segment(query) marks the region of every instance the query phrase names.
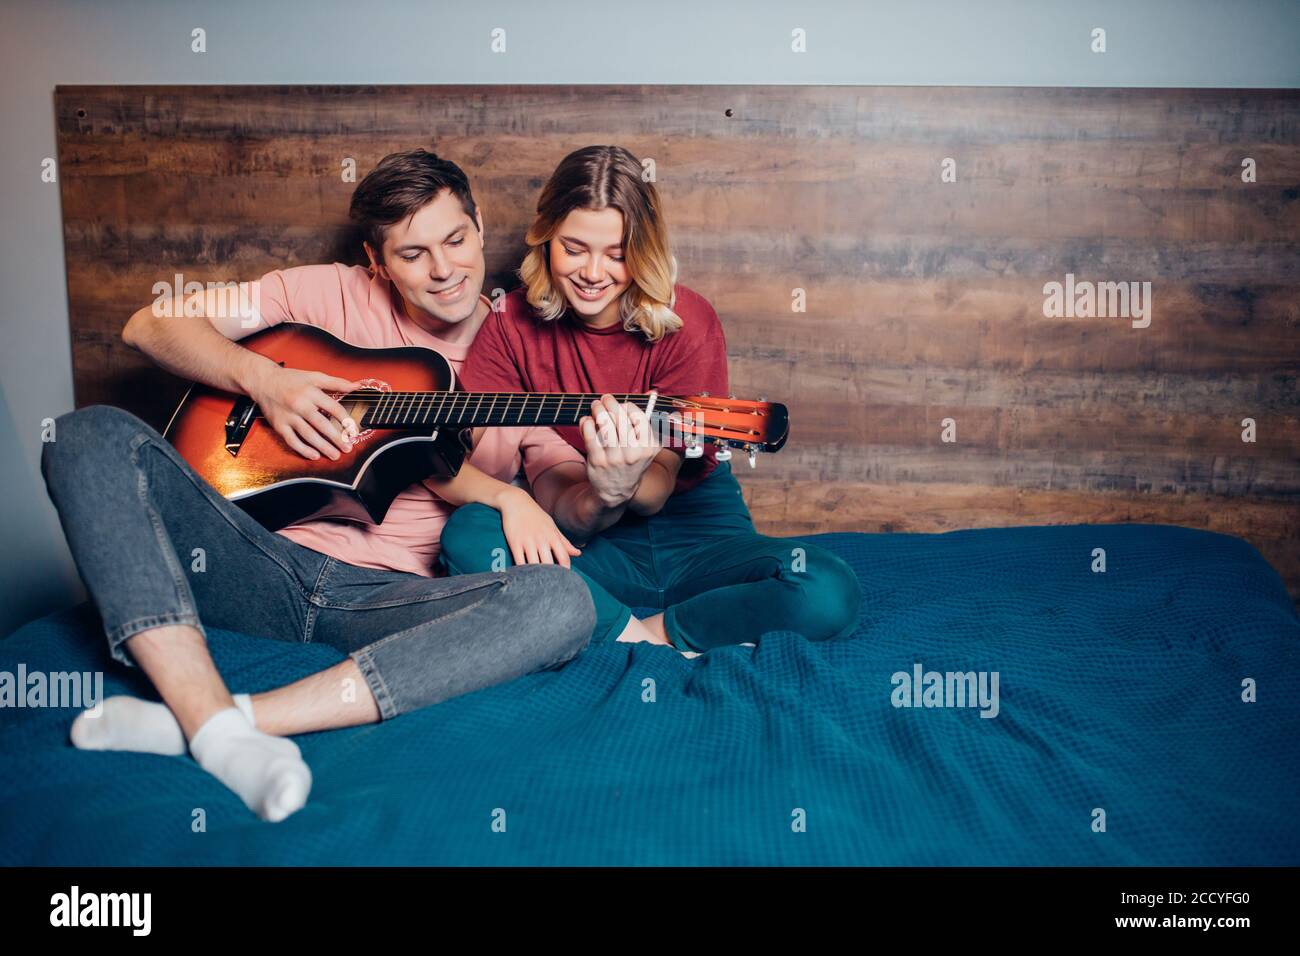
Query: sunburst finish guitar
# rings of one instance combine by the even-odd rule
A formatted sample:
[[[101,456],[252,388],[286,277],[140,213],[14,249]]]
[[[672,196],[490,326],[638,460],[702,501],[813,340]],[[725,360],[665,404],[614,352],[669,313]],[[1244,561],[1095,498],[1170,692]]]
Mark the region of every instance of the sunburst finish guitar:
[[[337,398],[360,428],[350,453],[310,460],[296,453],[268,426],[252,398],[196,384],[190,387],[163,434],[201,477],[271,530],[309,518],[330,517],[380,524],[395,496],[411,484],[431,476],[450,477],[456,475],[468,450],[468,430],[480,426],[576,426],[599,394],[469,392],[458,389],[454,370],[440,353],[423,347],[372,349],[349,345],[316,326],[284,322],[238,343],[287,367],[325,372],[360,384],[359,388]],[[731,447],[748,451],[752,465],[757,453],[779,451],[788,436],[788,414],[783,404],[699,395],[676,397],[653,394],[614,394],[615,400],[634,404],[647,412],[663,445],[684,447],[688,457],[698,457],[705,442],[720,445],[719,458],[729,458]]]

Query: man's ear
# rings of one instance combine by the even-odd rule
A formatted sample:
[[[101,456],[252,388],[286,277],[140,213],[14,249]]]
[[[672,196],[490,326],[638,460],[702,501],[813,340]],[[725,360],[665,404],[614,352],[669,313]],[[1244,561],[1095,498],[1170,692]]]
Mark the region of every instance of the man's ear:
[[[475,216],[481,244],[482,246],[484,243],[484,230],[481,206],[477,206]]]
[[[375,251],[368,241],[364,241],[363,245],[370,262],[370,271],[387,280],[390,279],[386,266],[379,262]]]

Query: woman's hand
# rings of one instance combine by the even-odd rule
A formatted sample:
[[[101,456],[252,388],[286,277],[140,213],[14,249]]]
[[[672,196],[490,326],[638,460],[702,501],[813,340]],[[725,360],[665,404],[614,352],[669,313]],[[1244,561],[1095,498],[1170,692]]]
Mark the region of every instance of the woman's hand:
[[[551,516],[523,489],[512,487],[511,492],[503,494],[499,503],[503,530],[515,564],[559,564],[566,568],[570,568],[570,558],[582,554],[559,530]]]
[[[592,415],[583,417],[578,423],[586,445],[586,459],[588,480],[605,508],[617,508],[632,499],[646,470],[660,449],[650,420],[643,410],[631,403],[619,404],[609,393],[592,403]]]

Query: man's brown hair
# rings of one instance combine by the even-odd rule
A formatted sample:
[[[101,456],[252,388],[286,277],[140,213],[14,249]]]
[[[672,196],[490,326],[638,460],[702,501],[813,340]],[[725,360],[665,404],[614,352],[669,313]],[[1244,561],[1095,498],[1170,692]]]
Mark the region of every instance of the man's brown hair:
[[[408,218],[435,199],[445,189],[450,189],[460,202],[464,210],[477,229],[476,208],[467,176],[456,164],[422,148],[386,155],[358,184],[352,196],[349,212],[350,218],[361,227],[364,238],[374,250],[377,259],[382,262],[383,239],[387,227]]]

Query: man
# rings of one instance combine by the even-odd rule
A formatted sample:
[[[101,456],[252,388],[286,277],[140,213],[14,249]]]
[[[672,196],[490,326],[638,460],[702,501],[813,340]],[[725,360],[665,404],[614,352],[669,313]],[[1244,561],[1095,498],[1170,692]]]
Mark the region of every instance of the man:
[[[120,409],[97,405],[61,416],[42,456],[42,471],[82,576],[99,610],[114,659],[143,669],[164,702],[112,697],[98,717],[85,712],[73,723],[72,738],[77,747],[191,755],[265,820],[280,821],[306,803],[312,776],[290,734],[373,722],[571,660],[589,640],[595,618],[586,586],[565,566],[572,547],[523,490],[508,484],[528,448],[527,477],[542,489],[555,462],[581,460],[551,429],[486,429],[456,478],[418,482],[399,495],[381,526],[316,519],[271,533],[207,485],[154,429]],[[175,374],[255,398],[270,429],[307,458],[348,454],[357,428],[334,397],[356,384],[318,371],[283,368],[234,341],[282,320],[316,324],[351,344],[372,347],[415,345],[437,348],[457,369],[491,306],[483,296],[483,220],[462,170],[431,153],[417,150],[388,156],[357,186],[350,211],[363,230],[370,269],[325,264],[274,271],[244,290],[256,307],[251,315],[223,307],[220,292],[196,293],[167,309],[143,308],[130,318],[122,337]],[[277,639],[331,644],[350,657],[324,672],[263,695],[232,695],[216,670],[206,644],[204,623]],[[435,577],[439,531],[453,505],[472,500],[494,505],[513,517],[515,545],[541,563],[454,578]],[[205,549],[205,570],[189,571],[194,548]]]

